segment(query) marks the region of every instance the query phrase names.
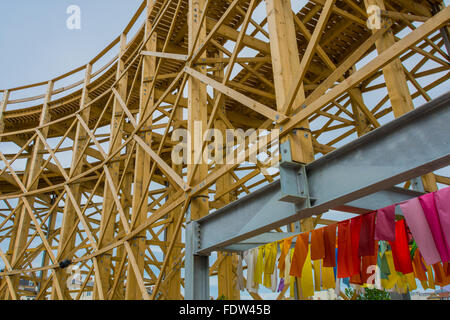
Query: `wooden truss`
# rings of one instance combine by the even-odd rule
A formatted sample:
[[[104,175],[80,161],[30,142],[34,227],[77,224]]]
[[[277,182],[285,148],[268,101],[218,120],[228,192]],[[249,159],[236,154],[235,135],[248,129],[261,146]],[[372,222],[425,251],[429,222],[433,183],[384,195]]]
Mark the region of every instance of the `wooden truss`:
[[[0,273],[0,299],[82,299],[89,295],[96,299],[182,299],[184,294],[184,234],[186,213],[195,220],[274,180],[279,173],[260,158],[256,163],[221,163],[214,161],[186,165],[173,163],[171,153],[178,142],[171,139],[175,129],[187,129],[193,141],[196,121],[202,124],[202,130],[216,129],[223,133],[228,129],[281,129],[281,141],[291,141],[293,161],[307,163],[370,131],[430,100],[447,88],[450,75],[449,32],[450,9],[438,0],[310,0],[297,10],[299,0],[151,0],[143,2],[122,34],[87,64],[48,81],[1,91],[0,110],[0,255],[4,268]],[[217,259],[210,268],[210,276],[218,277],[219,295],[231,299],[241,298],[236,279],[237,256],[218,252]],[[448,185],[450,178],[431,173],[421,178],[426,191],[436,190],[439,183]],[[381,27],[372,31],[367,27],[369,5],[381,7]],[[318,215],[301,221],[302,231],[311,230],[319,224],[335,223]],[[276,150],[279,141],[270,138],[262,145],[267,159],[281,157]],[[203,139],[201,154],[208,149],[209,142]],[[37,89],[45,93],[30,97]],[[254,299],[262,299],[258,294],[250,293]],[[195,160],[194,150],[187,158]],[[277,298],[285,299],[283,291]],[[145,22],[139,27],[140,17]]]

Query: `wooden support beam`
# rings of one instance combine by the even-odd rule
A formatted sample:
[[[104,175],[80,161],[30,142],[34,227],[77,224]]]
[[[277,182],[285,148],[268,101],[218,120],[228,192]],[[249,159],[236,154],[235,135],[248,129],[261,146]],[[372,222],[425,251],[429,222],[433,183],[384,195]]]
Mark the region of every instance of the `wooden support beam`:
[[[132,203],[132,219],[138,226],[147,216],[147,210],[146,205],[140,205],[142,201],[146,204],[148,203],[148,188],[152,158],[145,150],[144,147],[151,150],[152,144],[152,131],[142,131],[139,136],[137,134],[134,138],[139,138],[136,149],[135,163],[134,188]],[[128,255],[136,260],[135,266],[129,263],[127,269],[127,285],[125,293],[125,299],[130,300],[143,298],[142,292],[138,291],[139,285],[138,278],[144,276],[144,255],[146,247],[146,233],[144,230],[135,238],[130,241],[129,245]],[[142,61],[140,95],[139,113],[141,119],[145,118],[149,112],[153,107],[155,100],[154,84],[152,82],[156,81],[155,77],[156,65],[156,56],[146,55]],[[152,27],[150,20],[150,15],[154,4],[148,1],[147,8],[147,16],[145,26],[145,38],[149,37]],[[158,44],[157,32],[153,32],[150,39],[143,48],[148,51],[156,51]],[[145,129],[152,126],[152,118],[149,118],[141,129]],[[150,81],[145,82],[144,79],[153,79],[151,83]]]
[[[196,122],[201,125],[202,130],[206,130],[208,121],[207,116],[207,99],[206,84],[200,80],[206,77],[204,68],[199,67],[192,69],[192,75],[189,79],[188,84],[189,95],[188,100],[188,130],[190,134],[190,146],[196,145],[201,148],[204,131],[195,132]],[[193,52],[206,40],[207,23],[198,18],[205,13],[203,11],[207,0],[189,0],[188,25],[188,38],[189,52]],[[209,213],[209,206],[208,191],[206,191],[191,200],[191,219],[196,220]],[[208,173],[208,164],[201,162],[190,184],[195,185],[207,177]],[[190,163],[195,163],[195,159],[199,158],[198,154],[202,150],[195,150],[192,147],[188,156],[191,160]],[[194,170],[195,165],[188,163],[188,175]],[[207,58],[206,51],[199,58]],[[200,138],[200,144],[197,142]],[[198,77],[193,76],[194,74]]]
[[[233,89],[223,84],[218,82],[211,78],[205,75],[200,72],[188,67],[184,67],[184,71],[202,83],[207,84],[211,86],[215,89],[246,106],[255,111],[278,123],[286,121],[287,117],[280,113],[275,111],[269,107],[264,105]]]
[[[383,68],[383,73],[385,80],[394,115],[397,118],[405,114],[414,109],[414,105],[412,99],[407,83],[404,67],[400,59],[395,59],[389,64]],[[396,43],[392,32],[388,31],[376,42],[376,46],[379,53],[381,53],[385,51]],[[428,174],[422,178],[426,190],[430,192],[437,190],[436,182],[433,174]],[[375,5],[379,7],[384,11],[386,7],[385,8],[384,0],[365,0],[365,6]]]
[[[122,34],[120,40],[120,57],[117,66],[116,78],[117,84],[117,92],[119,97],[114,100],[110,129],[111,127],[109,153],[121,146],[121,130],[124,120],[124,113],[123,102],[127,96],[127,88],[128,76],[123,76],[125,72],[125,62],[122,58],[126,48],[126,35]],[[105,183],[101,222],[100,227],[101,233],[99,237],[99,249],[113,241],[115,232],[115,219],[117,212],[114,208],[115,202],[112,188],[110,186],[110,182],[117,186],[119,181],[120,162],[117,155],[115,155],[112,162],[107,165],[112,181]],[[112,253],[108,252],[100,257],[95,259],[99,269],[96,268],[96,285],[94,289],[94,298],[99,298],[105,295],[110,289],[112,285],[111,274],[113,270],[112,261]]]
[[[75,236],[71,231],[76,224],[78,218],[76,209],[71,201],[66,201],[65,204],[60,231],[60,239],[58,251],[58,256],[62,259],[69,259],[72,257],[67,254],[73,250],[75,246]],[[83,149],[87,148],[87,133],[82,125],[78,121],[74,141],[72,155],[72,165],[69,174],[70,177],[76,176],[82,173],[83,169],[83,161],[79,162],[77,160],[86,158],[86,154],[83,154]],[[81,116],[85,122],[89,122],[90,114],[90,108],[85,108],[85,106],[89,101],[89,95],[88,86],[91,80],[92,65],[86,65],[85,75],[79,109],[82,110]],[[82,197],[80,184],[74,184],[69,186],[70,189],[76,203],[80,203]],[[53,282],[57,281],[61,283],[66,283],[67,279],[67,273],[63,270],[56,270]],[[69,297],[68,289],[65,285],[63,288],[63,297]],[[57,293],[54,289],[52,292],[52,297],[56,298]]]
[[[4,131],[5,126],[4,119],[4,115],[7,107],[9,96],[9,91],[7,90],[6,89],[3,93],[2,101],[0,105],[0,133],[1,135]],[[0,142],[2,141],[2,137],[0,137]]]
[[[28,206],[33,207],[34,205],[34,199],[30,199],[26,205],[22,209],[16,231],[14,250],[11,260],[11,264],[14,268],[17,263],[22,257],[17,255],[25,250],[28,238],[28,234],[31,220],[29,214],[35,214],[32,212],[28,212]],[[40,175],[43,158],[42,152],[44,148],[42,141],[37,137],[35,138],[32,155],[27,161],[27,171],[25,176],[27,180],[25,188],[30,191],[38,189],[39,180],[38,175]],[[50,103],[54,84],[53,81],[49,81],[47,85],[47,91],[40,117],[39,125],[43,126],[50,121],[49,103]],[[20,277],[15,276],[13,279],[14,288],[18,288]],[[48,127],[46,127],[42,130],[43,137],[46,138],[48,133]]]
[[[188,55],[184,55],[178,54],[168,53],[152,51],[141,51],[141,55],[156,57],[167,59],[170,59],[183,61],[187,61]]]
[[[237,283],[237,276],[236,272],[237,266],[237,258],[236,254],[224,254],[218,253],[217,261],[219,261],[217,266],[218,278],[218,297],[224,297],[228,300],[240,300],[240,292]],[[235,192],[225,192],[232,185],[234,180],[232,174],[228,173],[216,181],[216,194],[224,194],[221,196],[214,199],[221,202],[219,208],[233,201],[237,198]],[[220,114],[214,122],[214,128],[220,131],[224,138],[226,135],[227,126],[223,118],[227,118],[225,106],[225,101],[222,100],[217,103],[219,103],[217,112]],[[224,70],[219,70],[214,73],[215,77],[224,78]],[[215,100],[219,98],[220,93],[216,90],[214,93]],[[220,52],[219,57],[223,54]]]
[[[323,31],[324,26],[329,16],[329,11],[335,0],[328,0],[320,20],[319,25],[310,40],[307,51],[301,62],[299,60],[299,56],[295,31],[294,19],[292,13],[291,4],[289,0],[266,0],[266,6],[270,36],[272,63],[277,102],[277,109],[281,112],[285,113],[289,112],[291,104],[300,105],[304,102],[305,98],[303,83],[307,68],[317,46]],[[309,124],[306,119],[298,125],[304,130],[296,130],[280,141],[281,144],[288,139],[290,143],[291,149],[292,160],[302,163],[308,163],[314,160],[314,151],[312,141],[312,137],[309,131]],[[303,221],[301,224],[302,231],[306,231],[312,229],[310,221]],[[301,284],[297,280],[297,297],[301,296],[299,289]],[[289,226],[290,230],[294,230],[294,226]],[[300,70],[299,74],[294,70]]]

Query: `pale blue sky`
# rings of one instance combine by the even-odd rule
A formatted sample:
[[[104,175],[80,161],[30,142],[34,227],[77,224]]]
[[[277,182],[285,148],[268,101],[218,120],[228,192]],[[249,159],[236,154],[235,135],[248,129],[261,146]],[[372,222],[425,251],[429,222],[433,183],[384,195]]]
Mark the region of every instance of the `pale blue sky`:
[[[9,88],[31,83],[44,81],[64,73],[74,68],[85,64],[104,48],[117,36],[121,33],[141,3],[141,0],[20,0],[9,1],[1,0],[0,7],[0,88]],[[66,21],[70,15],[66,13],[66,9],[73,4],[78,5],[81,9],[81,30],[69,30],[66,26]]]

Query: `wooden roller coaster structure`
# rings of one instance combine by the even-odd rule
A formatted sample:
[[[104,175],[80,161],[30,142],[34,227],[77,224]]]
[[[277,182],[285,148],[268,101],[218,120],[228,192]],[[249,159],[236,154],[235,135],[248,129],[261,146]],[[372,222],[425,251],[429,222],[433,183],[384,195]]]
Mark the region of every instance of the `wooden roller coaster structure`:
[[[186,212],[194,221],[272,181],[279,175],[277,170],[267,170],[267,162],[181,164],[172,162],[172,151],[179,142],[171,140],[175,129],[187,129],[194,140],[195,122],[202,123],[202,134],[213,127],[223,133],[228,129],[282,129],[280,139],[290,142],[293,161],[306,164],[408,112],[448,90],[450,73],[449,10],[441,0],[309,0],[295,13],[290,0],[149,0],[142,3],[123,32],[87,64],[48,81],[0,91],[0,253],[4,268],[0,273],[0,299],[84,299],[88,293],[94,299],[184,299],[184,236]],[[238,300],[240,293],[236,279],[238,255],[218,252],[209,275],[218,278],[218,296]],[[421,177],[426,191],[436,191],[439,184],[450,184],[450,178],[431,173]],[[335,221],[316,215],[300,221],[303,232]],[[369,6],[380,7],[379,28],[371,28],[367,21],[373,18]],[[267,140],[267,158],[280,157],[275,141]],[[29,90],[41,90],[42,94],[26,98]],[[251,292],[253,299],[262,299],[257,293]],[[209,147],[204,138],[202,153]],[[143,17],[144,22],[140,27],[136,22]],[[277,298],[285,299],[285,290]],[[411,189],[411,181],[403,187]],[[186,155],[192,160],[195,153]]]

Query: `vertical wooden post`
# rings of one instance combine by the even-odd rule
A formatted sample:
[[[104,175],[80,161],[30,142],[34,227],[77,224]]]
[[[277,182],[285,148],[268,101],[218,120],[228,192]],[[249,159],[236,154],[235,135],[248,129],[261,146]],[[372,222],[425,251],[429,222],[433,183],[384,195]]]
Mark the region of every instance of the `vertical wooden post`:
[[[450,55],[450,27],[446,26],[445,26],[441,29],[441,33],[444,40],[444,44],[446,48],[447,54]],[[435,6],[440,10],[442,10],[446,8],[446,5],[444,1],[443,1],[438,5]]]
[[[277,104],[277,109],[281,112],[288,99],[291,88],[296,81],[296,74],[300,68],[300,62],[292,10],[290,0],[266,0],[267,19],[269,28],[271,53]],[[295,130],[295,133],[290,133],[287,138],[290,141],[292,160],[304,164],[314,161],[314,153],[311,134],[309,130],[309,122],[306,120],[299,125],[303,130]],[[313,218],[307,218],[300,221],[300,227],[301,231],[308,231],[314,229]],[[305,99],[304,86],[302,82],[293,106],[299,106]],[[297,281],[297,291],[299,288],[299,281]],[[281,144],[287,140],[282,139]],[[291,230],[295,227],[290,226]],[[299,298],[302,295],[298,294]]]
[[[412,99],[407,85],[405,73],[404,75],[401,61],[397,58],[384,68],[383,71],[387,88],[394,113],[396,118],[414,109]],[[394,36],[392,30],[388,30],[376,42],[376,46],[379,53],[381,53],[395,44]],[[385,10],[385,6],[383,0],[365,0],[366,7],[371,5],[375,5],[381,8],[381,10]]]
[[[224,253],[218,253],[218,259],[220,259],[222,254],[224,256],[217,269],[218,275],[218,297],[224,297],[228,300],[240,300],[240,291],[237,285],[237,260],[238,258],[236,254]],[[218,110],[218,116],[214,123],[214,128],[221,132],[223,138],[225,139],[226,135],[227,125],[222,119],[226,119],[225,101],[223,98]],[[223,191],[232,185],[234,181],[231,173],[227,173],[217,180],[216,185],[216,194],[222,194]],[[234,192],[229,192],[214,200],[220,202],[220,206],[224,206],[236,199]],[[216,67],[221,69],[215,72],[215,76],[221,79],[224,79],[224,72],[221,64],[217,64]],[[220,53],[216,56],[219,58],[224,55]],[[218,170],[224,165],[217,165]],[[214,91],[216,97],[217,99],[218,92]]]
[[[1,101],[0,110],[0,133],[1,135],[4,131],[5,124],[4,121],[4,114],[6,110],[7,105],[10,93],[9,94],[9,90],[5,90],[3,94],[2,103]],[[0,141],[1,143],[2,139],[0,136]]]
[[[103,232],[99,245],[100,248],[112,242],[114,237],[117,207],[113,210],[115,203],[113,192],[105,178],[104,196],[103,201],[102,215],[100,224],[100,228]],[[94,299],[97,299],[103,295],[107,294],[112,284],[111,278],[112,270],[112,253],[108,252],[96,258],[99,270],[98,271],[99,278],[95,280],[101,282],[101,286],[97,285],[94,288]],[[123,121],[122,116],[124,112],[117,97],[115,97],[113,105],[111,125],[109,153],[115,150],[120,146],[122,142],[120,138]],[[119,180],[120,166],[119,155],[115,156],[107,166],[113,183],[117,191],[117,187]],[[116,76],[116,80],[121,76],[125,68],[125,63],[123,55],[126,47],[126,34],[122,33],[120,39],[120,50]],[[125,74],[119,81],[117,85],[117,91],[123,101],[126,101],[127,85],[128,80]],[[103,293],[99,292],[99,287],[103,288]]]
[[[49,245],[52,246],[53,239],[52,234],[55,230],[56,220],[58,212],[57,207],[56,207],[50,215],[48,222],[47,238],[49,241]],[[41,271],[40,280],[39,286],[38,287],[39,289],[38,292],[42,286],[42,285],[46,280],[48,271]],[[49,255],[45,252],[43,254],[42,265],[43,267],[48,265],[50,259]]]
[[[181,291],[181,267],[182,263],[181,256],[181,248],[176,245],[173,249],[169,259],[168,266],[169,269],[172,274],[168,280],[166,286],[168,295],[167,299],[174,300],[182,300]],[[179,207],[169,213],[168,217],[171,221],[167,227],[165,235],[165,241],[170,241],[176,231],[176,223],[177,219],[181,213],[181,209]],[[174,123],[183,120],[183,109],[178,106],[173,119]],[[172,164],[172,169],[182,177],[182,165]],[[176,191],[173,185],[170,189],[168,199],[170,201],[175,200]],[[180,244],[182,241],[182,234],[180,230],[177,235],[175,242]],[[176,130],[178,126],[174,125],[174,130]]]
[[[394,114],[395,117],[397,118],[405,114],[414,109],[412,98],[408,87],[406,78],[401,61],[398,57],[385,67],[383,69],[383,74]],[[392,30],[387,30],[376,42],[376,48],[380,54],[395,44],[395,39]],[[422,177],[424,187],[427,192],[432,192],[437,190],[436,180],[434,174],[430,173]],[[366,7],[373,5],[377,6],[382,10],[386,10],[384,0],[364,0]]]
[[[123,246],[117,247],[115,260],[116,264],[113,271],[113,278],[115,282],[117,277],[117,285],[115,291],[114,289],[115,295],[111,296],[111,300],[123,300],[125,296],[124,281],[120,281],[121,277],[124,272],[124,268],[121,266],[121,262],[125,255],[127,254]],[[129,170],[125,175],[124,180],[122,184],[122,192],[121,205],[127,218],[128,222],[130,218],[130,211],[132,204],[132,195],[133,171]],[[126,154],[127,158],[133,150],[129,144],[126,148]],[[118,230],[119,233],[125,232],[125,230],[122,224],[123,223],[119,223]]]
[[[151,159],[141,146],[136,146],[136,152],[135,167],[132,218],[136,220],[136,225],[142,223],[147,217],[148,191],[146,187],[150,178]],[[156,57],[145,56],[143,57],[140,99],[140,119],[145,118],[152,107],[154,103],[154,89],[151,93],[152,82],[155,81]],[[129,242],[140,272],[142,276],[144,272],[144,257],[146,245],[146,231],[144,230],[139,235]],[[131,300],[142,299],[142,293],[139,289],[137,280],[131,264],[128,264],[127,273],[126,299]],[[152,124],[152,116],[142,128],[143,130],[140,135],[147,145],[152,146],[152,133],[150,129]],[[145,45],[144,50],[149,51],[157,51],[157,35],[155,31],[151,38]],[[150,20],[150,15],[153,5],[149,0],[148,4],[146,26],[144,40],[150,34],[152,27]],[[146,199],[138,212],[139,207],[142,197]]]
[[[188,87],[189,91],[188,104],[188,130],[190,134],[190,140],[191,152],[188,156],[191,160],[191,164],[188,164],[188,176],[195,166],[194,162],[196,157],[194,157],[195,152],[201,152],[201,145],[195,145],[195,138],[199,141],[203,140],[203,135],[207,127],[207,98],[206,85],[199,80],[193,77],[189,77]],[[206,23],[201,24],[200,19],[203,13],[202,11],[205,6],[205,0],[189,0],[188,26],[189,52],[195,51],[196,48],[193,47],[195,37],[199,32],[197,47],[203,43],[206,37]],[[206,189],[204,192],[191,200],[190,209],[191,207],[191,219],[196,220],[209,213],[209,205],[208,192]],[[202,159],[200,164],[198,164],[198,168],[192,180],[192,185],[196,185],[206,178],[208,173],[208,166]],[[204,66],[195,68],[199,71],[206,74],[206,70]],[[202,130],[196,133],[195,128],[196,123],[201,125]],[[206,58],[206,52],[201,57]]]
[[[10,95],[9,90],[5,90],[3,93],[2,101],[0,107],[0,133],[1,135],[4,131],[5,126],[4,119],[4,113],[5,113],[8,102],[9,96]],[[13,228],[10,238],[9,249],[6,253],[6,256],[9,261],[11,258],[14,246],[15,235],[17,230],[16,228]],[[6,289],[4,294],[0,292],[0,297],[3,301],[4,300],[8,297],[9,297],[9,290]],[[15,218],[14,225],[17,225],[17,218],[16,220]],[[2,279],[1,284],[3,284],[3,282],[7,280],[6,279]],[[0,141],[1,143],[2,139],[0,136]],[[19,216],[17,215],[16,214],[16,218]]]
[[[351,89],[350,88],[349,92],[354,119],[356,123],[356,127],[357,133],[359,137],[367,133],[371,130],[371,126],[370,122],[367,117],[364,113],[359,106],[364,103],[363,95],[361,89],[357,87],[355,87]],[[355,68],[352,69],[355,70]]]
[[[277,1],[271,0],[266,0],[267,17],[270,34],[270,44],[277,105],[277,109],[281,112],[288,99],[291,87],[296,81],[296,73],[300,68],[299,54],[291,5],[289,0],[281,0]],[[309,122],[306,120],[298,125],[305,130],[296,130],[296,133],[290,133],[288,136],[292,150],[292,160],[301,163],[308,163],[314,160],[314,154],[311,136],[309,132]],[[305,99],[303,82],[294,101],[294,106],[300,105]]]
[[[61,260],[70,259],[71,257],[66,254],[72,251],[75,246],[76,235],[71,235],[71,231],[73,227],[77,222],[78,217],[74,206],[67,195],[66,197],[65,204],[60,231],[60,238],[58,250],[58,255]],[[84,161],[79,161],[76,166],[78,159],[82,156],[86,159],[86,154],[82,155],[83,150],[88,140],[88,135],[83,126],[78,121],[73,145],[71,165],[69,176],[71,177],[79,175],[83,170]],[[86,65],[84,82],[79,109],[83,110],[80,115],[85,123],[89,123],[90,115],[90,107],[84,108],[89,101],[89,95],[88,86],[91,80],[92,64]],[[63,296],[69,298],[70,296],[66,285],[67,277],[66,271],[57,269],[56,272],[54,281],[58,281],[62,284]],[[69,187],[77,203],[80,203],[82,194],[81,191],[81,184],[70,184]],[[53,284],[52,299],[57,296],[56,288]],[[63,246],[67,241],[68,243],[63,252]]]

